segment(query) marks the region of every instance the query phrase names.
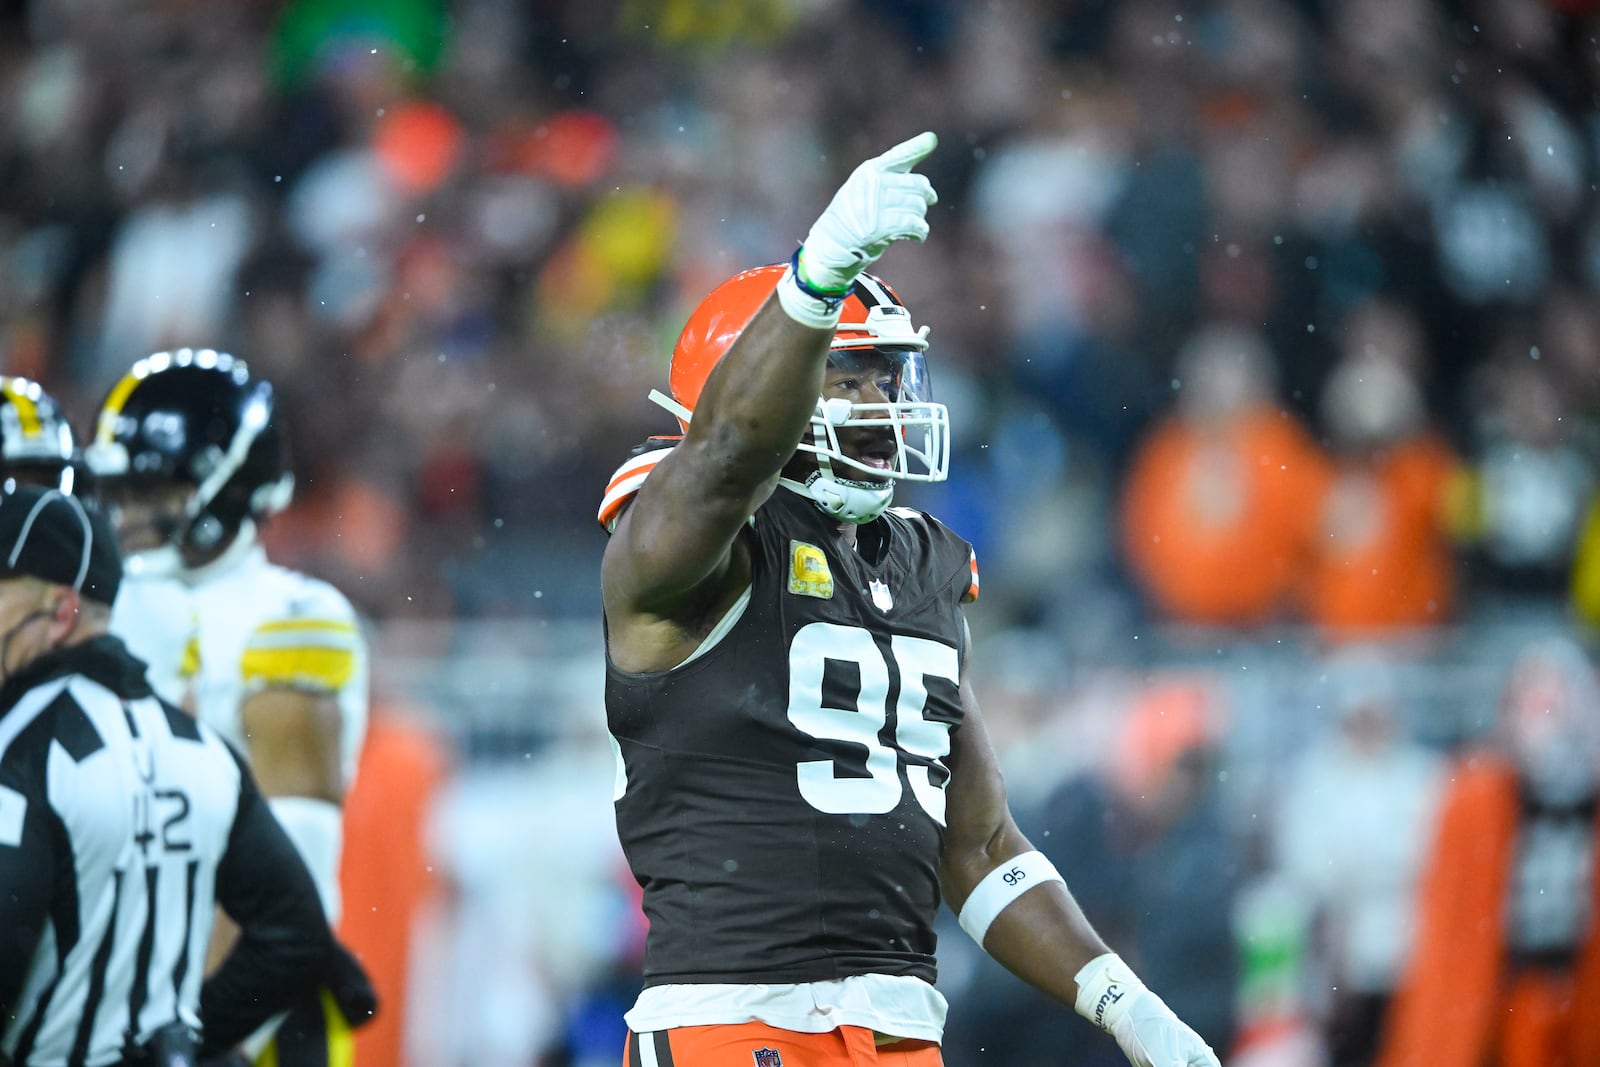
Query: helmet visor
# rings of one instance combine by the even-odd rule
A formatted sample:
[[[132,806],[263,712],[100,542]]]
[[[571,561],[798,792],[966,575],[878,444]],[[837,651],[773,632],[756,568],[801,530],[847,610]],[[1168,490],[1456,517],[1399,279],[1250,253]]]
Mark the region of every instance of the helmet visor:
[[[923,349],[906,346],[880,346],[831,350],[828,359],[829,366],[837,371],[845,371],[863,386],[875,386],[888,401],[896,403],[925,403],[933,400],[925,355]]]
[[[884,480],[941,481],[948,475],[949,423],[945,406],[933,402],[922,349],[907,346],[838,349],[830,352],[826,394],[818,400],[810,441],[800,443],[801,450],[827,457],[841,477],[840,466],[865,476],[861,481],[881,484]]]

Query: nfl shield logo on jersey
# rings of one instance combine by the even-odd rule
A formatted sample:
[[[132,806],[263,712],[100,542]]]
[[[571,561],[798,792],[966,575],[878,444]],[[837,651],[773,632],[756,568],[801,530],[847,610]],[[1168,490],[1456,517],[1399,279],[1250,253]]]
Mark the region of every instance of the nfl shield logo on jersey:
[[[887,613],[893,609],[893,599],[889,588],[885,582],[873,578],[869,584],[870,593],[873,601],[880,611]]]
[[[770,1048],[763,1048],[753,1051],[755,1067],[782,1067],[781,1055],[778,1051]]]

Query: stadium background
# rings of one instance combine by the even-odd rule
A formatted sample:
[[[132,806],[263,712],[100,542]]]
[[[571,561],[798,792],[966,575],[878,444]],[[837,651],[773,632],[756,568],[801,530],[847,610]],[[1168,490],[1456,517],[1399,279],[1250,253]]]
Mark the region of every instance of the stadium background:
[[[267,532],[276,557],[338,583],[371,621],[379,720],[407,768],[370,802],[378,822],[421,821],[411,995],[386,1023],[415,1064],[610,1064],[642,934],[610,824],[611,757],[601,722],[595,507],[610,470],[665,419],[644,397],[663,382],[672,339],[697,297],[733,270],[786,256],[850,165],[920,129],[939,132],[931,243],[893,249],[878,267],[932,331],[934,383],[952,412],[957,451],[949,484],[908,494],[976,543],[984,595],[972,612],[982,695],[1023,821],[1061,849],[1083,787],[1114,811],[1104,855],[1060,853],[1094,915],[1181,1013],[1212,1011],[1245,1062],[1306,1064],[1329,1036],[1326,933],[1315,919],[1318,896],[1402,895],[1409,845],[1385,884],[1305,885],[1290,869],[1293,838],[1336,833],[1340,802],[1285,817],[1299,762],[1332,744],[1354,706],[1387,703],[1409,755],[1445,755],[1489,734],[1510,662],[1553,632],[1587,643],[1600,619],[1600,520],[1595,517],[1600,396],[1598,24],[1588,0],[1091,0],[965,4],[952,0],[290,0],[0,0],[0,367],[44,382],[85,430],[96,401],[137,356],[180,344],[230,349],[280,388],[299,475],[297,504]],[[949,1063],[1026,1062],[995,1043],[1024,1029],[1056,1064],[1085,1034],[1037,1007],[950,937],[941,980],[955,1001]],[[1173,416],[1224,430],[1160,465],[1146,451]],[[1364,586],[1318,544],[1378,540]],[[1192,511],[1151,515],[1133,503],[1141,476]],[[1206,518],[1224,532],[1150,551],[1152,526],[1193,534]],[[1143,886],[1140,906],[1117,913],[1118,883]],[[1295,476],[1261,482],[1265,455]],[[1378,776],[1363,797],[1412,786]]]

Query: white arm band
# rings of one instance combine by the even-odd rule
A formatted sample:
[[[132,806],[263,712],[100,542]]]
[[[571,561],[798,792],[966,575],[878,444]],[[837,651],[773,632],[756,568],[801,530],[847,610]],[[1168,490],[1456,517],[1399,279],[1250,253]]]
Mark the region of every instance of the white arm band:
[[[308,867],[330,924],[336,923],[340,913],[339,867],[342,844],[342,813],[340,808],[329,801],[299,796],[277,796],[267,798],[270,808]]]
[[[1110,1032],[1126,1012],[1133,999],[1127,995],[1147,988],[1116,953],[1106,953],[1092,959],[1075,975],[1078,991],[1074,1004],[1076,1012],[1103,1030]]]
[[[779,280],[776,290],[780,303],[787,314],[796,321],[804,325],[821,329],[834,329],[840,320],[843,294],[835,299],[803,291],[792,263]]]
[[[967,899],[958,916],[960,924],[981,947],[988,929],[1001,912],[1020,896],[1034,887],[1052,881],[1064,883],[1063,877],[1042,853],[1035,850],[1021,854],[1001,863],[980,881]]]

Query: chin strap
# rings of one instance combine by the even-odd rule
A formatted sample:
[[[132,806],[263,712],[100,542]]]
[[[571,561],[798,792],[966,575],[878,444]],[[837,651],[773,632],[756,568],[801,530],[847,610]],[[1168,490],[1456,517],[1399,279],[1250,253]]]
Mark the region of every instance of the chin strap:
[[[258,531],[254,522],[248,518],[243,520],[233,539],[217,557],[196,567],[188,567],[177,544],[166,544],[157,548],[129,554],[124,557],[124,569],[128,575],[141,578],[177,578],[190,585],[202,584],[217,574],[229,570],[241,559],[248,555],[258,542]]]
[[[845,522],[859,525],[871,522],[883,513],[893,500],[893,482],[881,488],[870,488],[861,484],[835,478],[818,470],[803,483],[792,479],[779,478],[780,485],[812,501],[826,514]]]
[[[894,494],[894,482],[869,483],[858,480],[838,477],[828,450],[828,421],[834,421],[829,413],[820,418],[814,417],[811,425],[813,437],[819,449],[815,454],[818,470],[807,478],[802,488],[804,495],[810,497],[824,513],[846,522],[859,525],[873,521],[890,505]],[[844,416],[848,417],[849,406],[846,400]],[[836,401],[826,401],[821,406],[825,408]]]

